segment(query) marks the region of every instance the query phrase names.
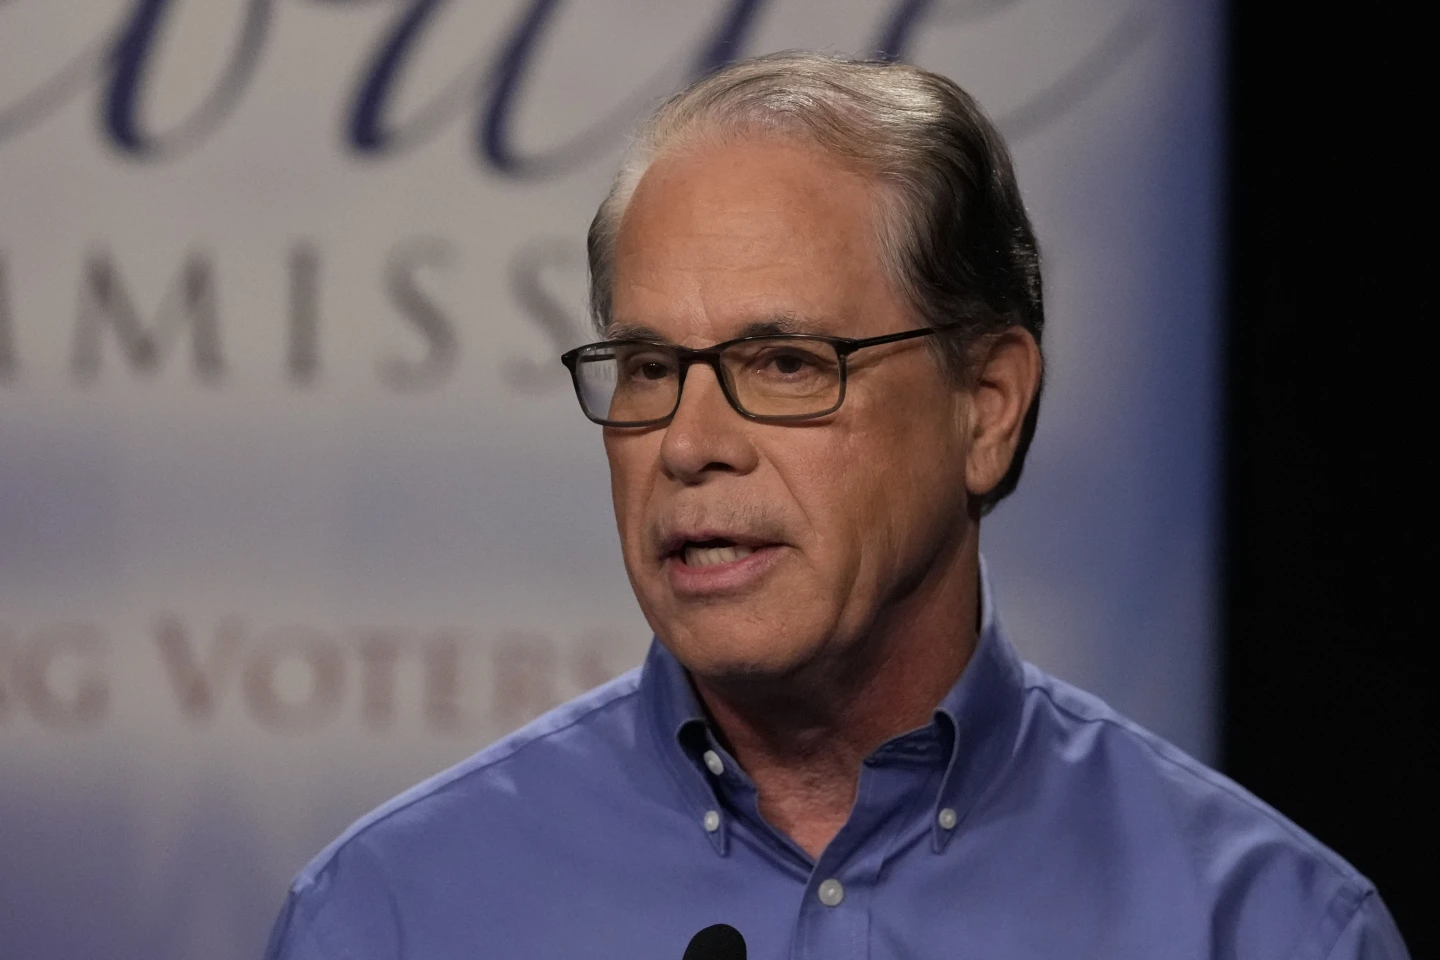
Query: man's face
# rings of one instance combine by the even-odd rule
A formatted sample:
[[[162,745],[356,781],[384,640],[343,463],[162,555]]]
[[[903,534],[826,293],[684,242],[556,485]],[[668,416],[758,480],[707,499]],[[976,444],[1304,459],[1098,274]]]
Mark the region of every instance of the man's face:
[[[648,622],[676,657],[699,677],[785,676],[823,658],[840,656],[933,570],[947,566],[966,529],[966,394],[954,386],[922,339],[864,349],[850,357],[847,395],[839,411],[824,418],[790,425],[748,421],[728,406],[711,367],[691,366],[675,418],[660,427],[605,430],[614,503],[627,571]],[[809,145],[761,138],[661,158],[646,172],[622,221],[615,260],[611,335],[632,335],[638,329],[680,345],[700,347],[744,335],[756,324],[782,321],[802,332],[861,338],[913,329],[919,322],[885,277],[874,236],[875,186]]]

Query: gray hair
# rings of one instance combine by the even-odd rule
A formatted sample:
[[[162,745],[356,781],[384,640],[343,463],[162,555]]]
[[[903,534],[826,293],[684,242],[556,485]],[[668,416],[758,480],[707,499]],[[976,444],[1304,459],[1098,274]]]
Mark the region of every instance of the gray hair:
[[[947,370],[963,383],[972,375],[976,345],[1007,329],[1020,326],[1040,342],[1044,321],[1039,254],[1034,234],[1020,197],[1010,156],[999,132],[971,96],[943,76],[906,64],[800,52],[787,52],[744,60],[708,75],[670,98],[638,129],[609,192],[596,213],[588,234],[591,316],[602,333],[610,325],[614,253],[621,220],[644,173],[661,154],[729,138],[768,133],[809,142],[874,178],[881,191],[876,227],[879,250],[891,280],[927,326],[958,322],[961,327],[936,339]],[[1027,413],[1015,456],[1005,477],[978,502],[983,514],[1016,488],[1038,418],[1038,394]]]

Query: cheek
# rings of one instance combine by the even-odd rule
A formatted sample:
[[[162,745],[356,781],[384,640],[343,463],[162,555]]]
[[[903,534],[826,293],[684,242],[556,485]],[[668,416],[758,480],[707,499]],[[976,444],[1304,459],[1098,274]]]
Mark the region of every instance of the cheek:
[[[894,431],[884,430],[857,437],[847,458],[852,467],[849,471],[852,522],[861,525],[858,535],[865,559],[871,565],[889,566],[894,562],[907,532],[907,524],[903,522],[914,496],[912,477],[914,451]]]
[[[778,449],[775,462],[787,488],[807,522],[812,538],[809,551],[811,562],[841,589],[851,589],[867,568],[884,565],[894,553],[896,523],[891,482],[895,452],[883,436],[851,429],[814,438],[800,437]]]
[[[841,508],[835,511],[831,529],[845,532],[856,553],[852,561],[860,576],[886,577],[905,565],[951,522],[955,504],[964,497],[964,459],[962,446],[953,425],[946,419],[914,415],[898,416],[892,408],[861,421],[865,426],[847,432],[839,449],[834,454],[830,470],[819,473],[829,477],[830,495]]]
[[[906,438],[904,450],[896,450],[891,504],[898,548],[909,558],[928,556],[944,542],[963,534],[968,496],[966,485],[966,448],[961,430],[938,419],[918,425]]]
[[[654,470],[647,468],[646,464],[653,464],[653,457],[643,442],[646,437],[606,437],[605,447],[610,468],[612,502],[623,548],[628,552],[640,534],[644,516],[644,507],[653,478]]]

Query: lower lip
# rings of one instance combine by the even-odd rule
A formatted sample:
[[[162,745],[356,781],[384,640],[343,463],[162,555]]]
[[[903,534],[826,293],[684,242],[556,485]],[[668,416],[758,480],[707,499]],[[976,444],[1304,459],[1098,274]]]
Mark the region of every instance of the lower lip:
[[[670,556],[663,562],[673,591],[678,595],[698,597],[715,596],[738,593],[756,586],[779,559],[781,547],[777,544],[758,548],[748,555],[735,560],[703,567],[693,567],[685,564],[679,555]]]

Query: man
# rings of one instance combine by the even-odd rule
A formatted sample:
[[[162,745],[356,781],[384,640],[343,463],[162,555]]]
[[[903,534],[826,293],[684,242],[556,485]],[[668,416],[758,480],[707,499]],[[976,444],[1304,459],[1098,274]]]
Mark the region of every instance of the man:
[[[603,425],[626,572],[657,639],[643,667],[568,704],[363,819],[300,874],[271,941],[273,960],[397,960],[401,958],[680,958],[695,932],[721,921],[740,929],[752,958],[1318,958],[1404,958],[1406,949],[1372,886],[1343,861],[1238,787],[1081,693],[1021,662],[1003,635],[978,551],[981,516],[1015,487],[1037,417],[1043,320],[1038,254],[1003,142],[972,100],[947,80],[913,67],[790,54],[738,63],[671,99],[643,129],[590,230],[593,311],[606,339],[565,355],[585,414]]]

